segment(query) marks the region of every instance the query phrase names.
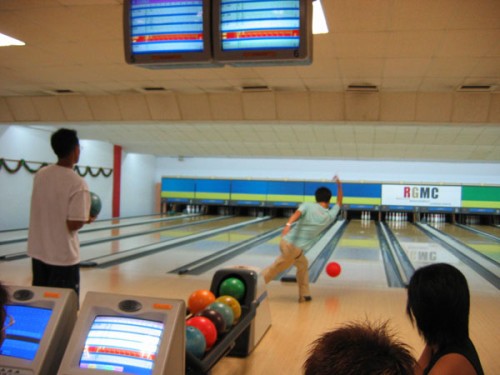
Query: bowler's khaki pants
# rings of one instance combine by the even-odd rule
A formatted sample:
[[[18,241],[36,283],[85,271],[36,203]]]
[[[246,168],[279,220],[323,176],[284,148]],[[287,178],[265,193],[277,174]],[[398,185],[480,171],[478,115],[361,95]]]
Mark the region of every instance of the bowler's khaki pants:
[[[297,268],[296,275],[299,291],[299,297],[310,296],[309,286],[308,261],[301,249],[288,242],[281,240],[279,246],[281,254],[276,259],[273,264],[262,271],[265,282],[268,283],[272,280],[279,274],[293,265]]]

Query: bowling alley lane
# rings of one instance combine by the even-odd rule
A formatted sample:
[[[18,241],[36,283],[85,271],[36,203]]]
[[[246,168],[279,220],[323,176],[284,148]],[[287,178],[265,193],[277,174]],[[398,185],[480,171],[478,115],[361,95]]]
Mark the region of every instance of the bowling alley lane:
[[[126,262],[110,267],[110,270],[122,272],[132,272],[164,275],[172,270],[190,263],[245,240],[249,239],[274,229],[283,227],[286,219],[280,218],[255,223],[201,240],[173,248],[138,259]],[[233,224],[254,219],[253,217],[234,217],[230,223],[225,220],[212,224],[212,230]],[[217,266],[206,273],[208,277],[212,277],[214,270],[221,267]],[[234,257],[229,263],[234,264],[242,264]],[[184,229],[183,233],[188,234],[188,229]],[[255,266],[255,264],[247,264],[250,266]]]
[[[500,239],[500,227],[488,225],[467,225],[467,227],[469,227],[478,231],[492,235]]]
[[[27,241],[25,240],[23,241],[10,244],[6,244],[0,245],[0,257],[19,255],[25,254],[27,250]]]
[[[444,225],[436,225],[435,227],[448,235],[457,239],[466,245],[500,264],[500,242],[486,237],[466,229],[446,222]]]
[[[161,221],[171,217],[164,215],[157,214],[153,215],[144,215],[138,216],[120,217],[108,219],[98,219],[90,225],[94,228],[101,228],[106,227],[112,225],[129,225],[141,224],[147,222],[152,222]]]
[[[462,271],[467,279],[471,290],[482,291],[496,291],[496,288],[459,259],[438,243],[434,241],[424,233],[415,225],[411,223],[404,222],[402,223],[394,223],[389,226],[395,235],[401,246],[415,269],[431,264],[438,263],[447,263],[456,267]]]
[[[111,239],[113,237],[128,235],[132,235],[135,233],[145,232],[163,228],[167,229],[175,225],[195,223],[195,222],[215,218],[210,216],[180,216],[164,221],[152,220],[147,220],[128,222],[131,226],[121,227],[114,223],[115,228],[107,229],[110,225],[109,221],[106,226],[101,226],[102,230],[83,230],[79,232],[79,236],[82,252],[82,256],[89,256],[84,253],[87,249],[100,248],[96,245],[86,245],[86,242],[90,241]],[[24,254],[27,250],[27,240],[21,242],[11,243],[0,245],[0,256],[7,256],[17,254]],[[141,236],[133,237],[128,245],[135,243],[142,244],[150,238],[155,238],[154,233],[149,236]],[[96,229],[93,223],[86,226],[87,229]],[[115,249],[118,248],[116,244],[118,240],[109,245]]]
[[[28,232],[27,228],[22,228],[24,229],[20,229],[8,230],[0,231],[0,244],[7,242],[14,241],[23,240],[27,238]]]
[[[281,230],[278,235],[259,245],[255,246],[241,254],[218,265],[217,268],[229,268],[235,266],[241,266],[250,267],[261,270],[270,265],[280,253],[279,248],[279,244],[281,237]],[[270,230],[276,227],[282,229],[287,220],[275,219],[271,222],[262,224],[269,230]],[[207,270],[204,274],[208,277],[215,271],[213,270]]]
[[[164,228],[166,229],[170,227],[182,224],[189,224],[208,219],[211,217],[209,216],[178,216],[174,219],[170,219],[162,221],[156,221],[158,220],[137,222],[134,225],[121,227],[119,225],[115,225],[111,228],[107,227],[103,227],[103,229],[93,228],[93,224],[88,225],[88,229],[95,229],[97,230],[87,231],[79,233],[79,237],[81,245],[84,246],[86,241],[93,241],[101,239],[106,239],[112,237],[128,235],[140,234],[140,233]]]
[[[86,246],[81,249],[81,260],[86,261],[106,255],[115,254],[140,247],[150,245],[155,243],[164,242],[186,236],[218,228],[222,226],[226,226],[251,220],[253,218],[243,217],[220,217],[216,216],[206,217],[205,215],[205,219],[214,219],[208,221],[197,223],[195,222],[190,225],[183,227],[170,229],[167,225],[164,231],[144,235],[140,235],[122,239]]]
[[[99,220],[85,226],[79,231],[80,235],[87,232],[106,228],[111,226],[143,224],[161,221],[166,219],[170,221],[170,217],[168,217],[157,215],[147,215],[143,216],[139,216]],[[20,228],[18,229],[0,231],[0,246],[3,242],[16,241],[23,241],[27,239],[28,233],[28,228]]]
[[[334,278],[330,277],[323,271],[318,278],[317,283],[322,284],[329,284],[337,286],[342,285],[352,287],[365,287],[369,284],[371,288],[386,288],[388,287],[382,255],[375,222],[371,221],[354,220],[350,220],[349,223],[327,263],[334,261],[340,264],[342,270],[340,275]]]

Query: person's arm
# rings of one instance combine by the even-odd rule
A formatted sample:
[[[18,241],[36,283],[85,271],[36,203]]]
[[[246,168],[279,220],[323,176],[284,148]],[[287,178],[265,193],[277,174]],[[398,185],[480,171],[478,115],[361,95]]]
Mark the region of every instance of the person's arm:
[[[451,353],[445,355],[439,359],[429,372],[429,375],[477,375],[475,370],[471,363],[463,355],[456,353]]]
[[[91,216],[90,216],[88,221],[83,221],[67,220],[67,226],[70,231],[77,231],[82,228],[85,224],[89,224],[93,222],[97,219],[97,217]]]
[[[67,220],[67,227],[69,231],[74,232],[72,231],[77,231],[83,227],[86,222],[83,221]]]
[[[282,232],[282,236],[286,235],[289,231],[293,223],[300,219],[301,215],[302,215],[301,211],[297,210],[296,210],[294,214],[290,217],[285,226]]]
[[[424,371],[427,367],[429,364],[432,357],[432,349],[430,346],[426,345],[418,361],[414,370],[414,375],[422,375]]]
[[[342,205],[343,199],[343,195],[342,184],[338,176],[336,174],[333,178],[333,182],[334,180],[337,184],[337,199],[336,203],[340,208]]]

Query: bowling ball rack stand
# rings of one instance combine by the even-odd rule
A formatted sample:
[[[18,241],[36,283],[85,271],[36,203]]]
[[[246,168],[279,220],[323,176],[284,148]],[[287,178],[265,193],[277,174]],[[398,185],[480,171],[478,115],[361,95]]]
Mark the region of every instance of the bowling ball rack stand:
[[[201,359],[196,358],[195,356],[188,352],[186,352],[186,374],[191,375],[208,375],[215,364],[222,358],[229,354],[229,352],[236,346],[236,341],[245,330],[249,327],[256,315],[257,308],[259,304],[259,301],[254,301],[248,306],[242,306],[242,316],[239,321],[230,331],[220,338],[209,352]]]

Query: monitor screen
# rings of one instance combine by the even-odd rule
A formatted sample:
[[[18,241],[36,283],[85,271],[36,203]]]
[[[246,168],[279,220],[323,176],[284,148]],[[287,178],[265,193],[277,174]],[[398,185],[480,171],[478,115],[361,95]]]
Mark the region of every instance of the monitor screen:
[[[164,329],[164,322],[139,318],[116,316],[95,316],[86,337],[83,352],[80,358],[79,367],[87,369],[105,370],[113,372],[123,372],[129,374],[147,375],[152,373],[159,346]]]
[[[153,65],[148,67],[166,67],[170,64],[186,64],[192,62],[202,63],[211,61],[210,24],[210,0],[125,0],[124,5],[124,26],[126,59],[128,63],[134,64]]]
[[[311,0],[282,0],[278,1],[260,0],[215,0],[214,5],[214,55],[216,60],[222,62],[245,64],[260,62],[278,63],[309,63],[311,59],[310,49],[312,42],[312,6]]]
[[[10,316],[14,321],[12,325],[7,327],[5,340],[0,350],[1,355],[16,358],[33,361],[37,353],[46,328],[52,313],[52,309],[46,308],[36,307],[21,305],[6,305],[7,316]]]

